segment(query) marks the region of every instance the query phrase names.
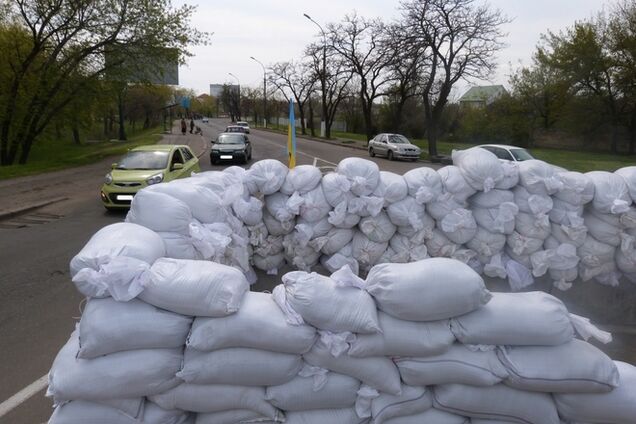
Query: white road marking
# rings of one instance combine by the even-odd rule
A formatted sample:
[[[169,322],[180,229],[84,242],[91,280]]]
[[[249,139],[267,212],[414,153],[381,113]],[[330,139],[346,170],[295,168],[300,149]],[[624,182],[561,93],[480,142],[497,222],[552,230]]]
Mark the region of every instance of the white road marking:
[[[2,417],[26,401],[34,395],[39,392],[47,386],[48,380],[48,374],[46,374],[23,389],[11,397],[0,404],[0,418]]]
[[[317,160],[332,165],[337,166],[337,164],[321,158],[316,156],[305,153],[297,149],[296,152],[298,154],[303,155],[312,159],[314,159],[314,163]],[[286,146],[281,146],[281,145],[277,143],[267,139],[262,140],[279,148],[284,147],[286,150]]]

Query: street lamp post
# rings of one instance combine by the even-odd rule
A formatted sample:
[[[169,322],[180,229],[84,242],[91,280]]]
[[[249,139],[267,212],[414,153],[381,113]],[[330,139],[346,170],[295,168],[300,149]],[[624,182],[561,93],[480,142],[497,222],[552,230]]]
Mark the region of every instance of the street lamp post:
[[[241,118],[241,96],[240,89],[241,91],[240,81],[238,77],[233,74],[234,73],[229,72],[228,74],[237,80],[238,88],[238,98],[237,113],[238,115],[237,120],[240,120]]]
[[[264,98],[263,105],[264,127],[267,128],[267,106],[266,75],[266,69],[262,62],[261,62],[254,57],[252,55],[250,58],[260,64],[263,70],[263,76]]]
[[[322,71],[320,76],[321,82],[322,99],[321,120],[321,124],[320,133],[323,138],[326,136],[326,118],[327,114],[326,95],[326,44],[327,46],[326,36],[325,32],[321,26],[306,13],[302,15],[318,26],[323,36],[323,50]]]

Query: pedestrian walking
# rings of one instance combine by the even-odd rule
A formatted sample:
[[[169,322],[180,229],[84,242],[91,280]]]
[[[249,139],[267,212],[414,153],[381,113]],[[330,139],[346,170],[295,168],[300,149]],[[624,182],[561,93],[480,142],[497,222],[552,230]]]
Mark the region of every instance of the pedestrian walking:
[[[181,127],[182,135],[185,135],[187,131],[187,126],[186,122],[184,118],[182,118],[181,121]]]
[[[195,127],[195,123],[193,119],[191,117],[190,124],[190,133],[192,134]]]

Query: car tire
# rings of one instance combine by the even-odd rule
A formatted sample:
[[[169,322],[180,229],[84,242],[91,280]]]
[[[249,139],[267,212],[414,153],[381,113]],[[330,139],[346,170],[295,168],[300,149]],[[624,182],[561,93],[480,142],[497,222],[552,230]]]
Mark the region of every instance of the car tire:
[[[373,149],[374,148],[369,148],[369,153],[370,157],[375,157],[376,155]]]
[[[211,165],[216,165],[218,164],[218,160],[216,160],[212,158],[210,159]]]
[[[394,155],[392,150],[389,150],[387,154],[387,158],[389,161],[393,161],[394,159]]]

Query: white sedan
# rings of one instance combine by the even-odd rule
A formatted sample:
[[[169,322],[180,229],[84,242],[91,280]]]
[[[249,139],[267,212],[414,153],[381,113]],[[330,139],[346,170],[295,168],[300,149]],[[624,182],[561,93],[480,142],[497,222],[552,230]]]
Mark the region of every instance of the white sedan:
[[[517,162],[528,160],[535,159],[526,149],[520,147],[508,145],[490,144],[486,144],[477,146],[489,151],[496,155],[500,160],[503,160]]]
[[[378,135],[368,142],[368,148],[369,154],[372,158],[377,155],[381,155],[386,156],[388,160],[399,159],[409,159],[415,161],[419,159],[421,152],[420,148],[410,143],[408,139],[402,135],[399,134],[383,133]]]

